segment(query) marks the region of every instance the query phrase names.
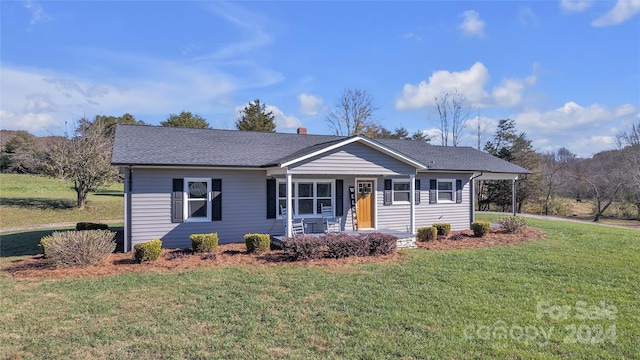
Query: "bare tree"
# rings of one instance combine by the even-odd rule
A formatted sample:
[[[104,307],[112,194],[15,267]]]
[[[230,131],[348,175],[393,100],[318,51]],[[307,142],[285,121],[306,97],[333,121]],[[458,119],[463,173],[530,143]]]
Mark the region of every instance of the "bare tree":
[[[576,158],[576,155],[572,153],[566,148],[561,148],[556,151],[546,153],[541,155],[541,168],[542,176],[545,188],[545,202],[543,211],[545,215],[549,214],[552,201],[554,196],[556,195],[557,187],[567,177],[560,176],[562,171],[566,169],[570,162]]]
[[[459,145],[462,139],[463,131],[466,127],[470,112],[470,110],[467,104],[467,98],[455,89],[445,93],[435,98],[436,108],[440,122],[441,142],[443,146],[448,146],[449,136],[451,134],[452,145],[455,146]]]
[[[57,175],[62,175],[67,179],[72,180],[77,194],[77,203],[78,209],[84,209],[88,193],[103,185],[117,176],[115,168],[111,165],[112,139],[103,121],[96,121],[92,122],[82,118],[76,128],[74,135],[67,141],[59,141],[52,144],[49,150],[49,158],[55,160],[54,168]]]
[[[330,110],[326,117],[327,121],[334,131],[336,135],[347,136],[362,134],[377,126],[373,118],[374,114],[379,108],[375,105],[372,97],[368,94],[366,90],[354,89],[345,89],[337,101],[334,108]]]
[[[589,194],[595,201],[595,209],[594,222],[599,221],[603,214],[614,201],[619,201],[623,193],[626,175],[625,167],[621,165],[622,155],[620,151],[613,150],[599,153],[595,155],[591,159],[587,159],[580,164],[582,168],[577,180],[586,185],[589,190]]]
[[[631,129],[620,132],[617,136],[617,143],[622,153],[622,163],[628,176],[625,180],[624,193],[624,198],[636,206],[638,212],[637,216],[640,221],[640,121],[636,124],[632,124]]]

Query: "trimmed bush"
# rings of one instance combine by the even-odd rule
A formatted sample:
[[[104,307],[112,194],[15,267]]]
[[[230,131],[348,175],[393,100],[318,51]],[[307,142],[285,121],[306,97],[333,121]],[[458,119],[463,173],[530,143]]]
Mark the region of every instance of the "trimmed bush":
[[[80,231],[91,230],[108,230],[108,226],[107,224],[88,222],[80,222],[76,224],[76,230]]]
[[[90,230],[86,231],[75,231],[55,232],[51,235],[41,239],[40,244],[46,257],[58,265],[93,265],[99,263],[115,250],[116,244],[114,240],[115,232],[111,232],[106,230]]]
[[[159,238],[151,241],[140,243],[134,245],[134,259],[139,263],[150,261],[154,261],[158,259],[162,252],[162,242]]]
[[[437,235],[448,236],[448,235],[450,232],[451,228],[451,224],[445,223],[434,223],[432,226],[437,229]]]
[[[288,238],[283,241],[283,250],[291,256],[294,261],[328,258],[342,258],[352,256],[373,256],[393,253],[396,249],[397,243],[397,237],[378,233],[373,233],[363,234],[359,236],[352,236],[342,233],[337,234],[333,233],[316,237],[312,236],[299,236]]]
[[[371,233],[365,235],[369,246],[369,255],[373,256],[384,255],[390,254],[396,251],[398,237],[386,234],[378,233]]]
[[[51,236],[46,236],[42,238],[41,238],[40,242],[38,246],[42,248],[43,254],[46,259],[47,257],[47,249],[48,243],[54,238]]]
[[[244,237],[247,250],[248,253],[262,253],[270,250],[270,234],[245,234]]]
[[[208,234],[194,234],[190,235],[190,238],[192,245],[193,252],[195,253],[216,252],[218,247],[218,237],[217,233],[210,233]]]
[[[488,233],[490,229],[491,223],[486,221],[476,221],[471,223],[471,225],[473,232],[476,237],[483,237]]]
[[[368,256],[370,253],[370,245],[366,238],[361,236],[350,236],[346,234],[337,233],[339,234],[328,234],[324,236],[328,249],[327,255],[331,258],[341,258],[353,256]]]
[[[428,241],[434,240],[436,239],[438,234],[438,230],[434,227],[419,227],[417,231],[417,241],[423,242]]]
[[[318,237],[310,236],[306,236],[298,236],[287,238],[283,241],[283,250],[287,253],[292,256],[293,260],[299,261],[304,260],[319,259],[323,258],[328,248],[325,237],[323,236]]]
[[[523,217],[513,216],[508,216],[510,217],[505,217],[498,219],[498,223],[509,233],[519,233],[526,228],[526,221]]]

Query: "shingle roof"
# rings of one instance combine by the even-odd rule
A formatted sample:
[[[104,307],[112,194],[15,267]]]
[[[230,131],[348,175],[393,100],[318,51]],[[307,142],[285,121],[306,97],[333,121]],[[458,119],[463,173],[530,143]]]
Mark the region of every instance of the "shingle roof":
[[[117,125],[112,161],[114,165],[216,166],[225,167],[261,167],[276,166],[333,145],[347,139],[346,137],[327,135],[305,135],[281,133],[272,133],[211,129],[197,129],[151,126]],[[430,145],[424,142],[406,140],[376,139],[375,141],[406,156],[428,165],[430,169],[440,170],[465,171],[469,170],[502,173],[530,173],[523,168],[469,147],[447,147]]]

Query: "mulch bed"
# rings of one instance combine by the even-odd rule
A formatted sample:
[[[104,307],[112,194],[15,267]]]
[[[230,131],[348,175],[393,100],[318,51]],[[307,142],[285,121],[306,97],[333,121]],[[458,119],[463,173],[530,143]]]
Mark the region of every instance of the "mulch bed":
[[[139,264],[134,261],[131,253],[115,253],[99,265],[91,266],[76,266],[56,267],[41,255],[15,261],[1,270],[16,278],[36,278],[61,279],[83,277],[97,277],[128,273],[160,272],[179,271],[203,267],[245,265],[278,266],[308,266],[341,267],[359,263],[372,262],[380,263],[392,262],[405,256],[402,252],[376,257],[354,257],[339,259],[327,259],[293,262],[287,254],[280,250],[274,250],[261,254],[247,254],[245,244],[220,245],[214,259],[204,258],[202,254],[195,254],[179,249],[166,249],[157,261]],[[526,242],[534,239],[546,237],[544,233],[532,228],[528,228],[520,234],[509,234],[497,229],[492,229],[484,238],[474,238],[472,231],[453,231],[448,238],[460,233],[460,240],[436,240],[422,243],[418,242],[418,248],[432,250],[442,250],[485,247]],[[176,252],[184,253],[175,255]]]

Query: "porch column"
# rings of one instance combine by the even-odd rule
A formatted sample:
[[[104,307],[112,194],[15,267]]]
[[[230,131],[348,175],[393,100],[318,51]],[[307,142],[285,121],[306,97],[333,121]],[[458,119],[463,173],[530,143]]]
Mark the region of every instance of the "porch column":
[[[515,179],[512,180],[512,208],[513,216],[516,216],[517,211],[516,192],[516,179]]]
[[[415,223],[415,174],[411,174],[413,175],[410,175],[410,233],[412,234],[416,234]]]
[[[287,230],[285,236],[289,237],[293,237],[292,228],[293,209],[292,202],[292,174],[287,172],[286,177],[286,206],[287,212],[286,210],[287,215],[286,222],[287,226],[286,227]]]

